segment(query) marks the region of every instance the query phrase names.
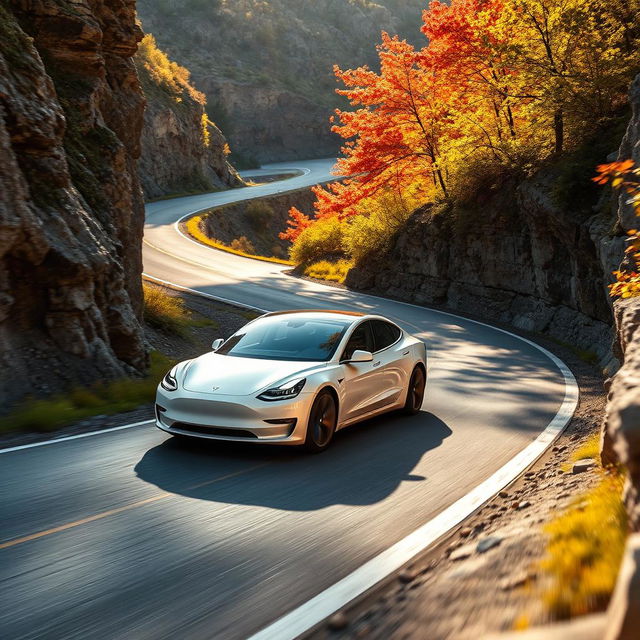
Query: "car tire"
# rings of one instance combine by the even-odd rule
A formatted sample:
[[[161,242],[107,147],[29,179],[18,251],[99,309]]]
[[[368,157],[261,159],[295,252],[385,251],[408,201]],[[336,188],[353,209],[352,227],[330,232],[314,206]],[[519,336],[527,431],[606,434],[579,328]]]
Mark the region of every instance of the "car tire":
[[[426,382],[426,375],[424,369],[419,365],[414,368],[411,376],[407,390],[407,394],[405,404],[402,411],[405,415],[416,415],[421,409],[424,397]]]
[[[330,391],[325,389],[318,394],[313,403],[310,411],[305,440],[304,447],[309,453],[318,453],[324,451],[330,444],[333,439],[337,423],[338,413],[338,409],[336,401],[333,395]]]

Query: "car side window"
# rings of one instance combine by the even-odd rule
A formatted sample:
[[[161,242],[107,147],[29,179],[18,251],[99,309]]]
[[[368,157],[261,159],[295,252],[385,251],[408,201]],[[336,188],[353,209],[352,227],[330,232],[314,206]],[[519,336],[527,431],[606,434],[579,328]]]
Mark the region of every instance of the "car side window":
[[[350,360],[355,350],[363,350],[373,352],[373,337],[371,329],[371,321],[365,321],[357,327],[349,339],[342,355],[342,360]]]
[[[381,320],[373,320],[372,325],[375,347],[375,351],[378,351],[387,347],[393,344],[400,338],[401,332],[396,326]]]

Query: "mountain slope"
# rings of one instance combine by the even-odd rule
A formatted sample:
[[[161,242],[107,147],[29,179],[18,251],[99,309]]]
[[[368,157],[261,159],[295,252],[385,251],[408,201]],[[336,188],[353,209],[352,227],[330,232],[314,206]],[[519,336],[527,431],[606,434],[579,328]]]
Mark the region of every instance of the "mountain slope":
[[[141,156],[139,162],[139,175],[144,194],[148,199],[172,193],[181,193],[232,187],[243,183],[234,169],[227,161],[226,152],[227,142],[216,125],[210,121],[205,112],[206,99],[204,95],[193,87],[186,69],[169,60],[157,47],[153,35],[147,34],[143,39],[135,56],[134,61],[147,102],[141,139]]]
[[[227,136],[235,159],[267,161],[332,155],[339,151],[339,141],[329,130],[328,118],[339,103],[334,91],[336,85],[332,70],[334,64],[351,67],[362,64],[376,65],[375,43],[379,42],[381,30],[397,33],[413,41],[425,41],[419,30],[419,15],[425,4],[423,0],[252,0],[138,0],[138,11],[145,30],[154,34],[163,50],[190,69],[195,83],[207,96],[209,114]]]

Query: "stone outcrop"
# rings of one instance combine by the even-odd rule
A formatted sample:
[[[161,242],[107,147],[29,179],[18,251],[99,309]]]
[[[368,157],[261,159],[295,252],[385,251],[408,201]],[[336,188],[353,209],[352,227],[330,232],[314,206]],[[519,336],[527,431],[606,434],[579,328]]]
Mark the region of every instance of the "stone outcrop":
[[[227,142],[220,130],[205,114],[205,96],[199,92],[186,80],[182,80],[182,85],[175,84],[174,92],[170,90],[149,70],[154,61],[144,54],[150,48],[164,58],[163,53],[156,49],[154,40],[147,42],[149,36],[145,36],[145,46],[140,49],[134,59],[147,101],[141,138],[141,156],[139,162],[139,176],[145,197],[150,199],[169,194],[225,189],[244,184],[236,171],[227,160]],[[188,71],[166,60],[177,68],[188,78]]]
[[[506,184],[473,212],[439,213],[428,207],[416,212],[393,241],[389,250],[366,261],[366,266],[352,269],[347,278],[347,285],[360,290],[369,290],[422,304],[436,304],[516,326],[528,331],[547,333],[562,341],[594,353],[604,362],[609,359],[612,339],[611,312],[606,289],[608,278],[601,262],[600,235],[602,228],[612,227],[612,221],[603,220],[601,216],[585,217],[558,207],[549,195],[552,175],[544,172],[521,184]],[[617,267],[615,261],[608,272]]]
[[[132,59],[142,34],[136,23],[134,0],[79,0],[71,4],[44,0],[13,0],[0,4],[0,363],[0,406],[4,409],[27,394],[57,391],[80,381],[84,383],[145,370],[147,359],[141,326],[142,298],[140,277],[143,204],[136,169],[144,101]]]
[[[624,492],[624,500],[633,534],[629,537],[619,576],[608,612],[608,629],[605,636],[606,640],[630,640],[637,637],[640,620],[640,519],[640,298],[616,299],[614,306],[616,337],[615,350],[622,364],[613,378],[608,381],[608,401],[601,442],[601,457],[603,464],[622,464],[626,468],[627,476]],[[632,116],[618,154],[619,161],[630,158],[640,165],[640,75],[632,85],[631,96]],[[621,193],[617,203],[618,220],[623,229],[637,228],[638,220],[627,194]]]

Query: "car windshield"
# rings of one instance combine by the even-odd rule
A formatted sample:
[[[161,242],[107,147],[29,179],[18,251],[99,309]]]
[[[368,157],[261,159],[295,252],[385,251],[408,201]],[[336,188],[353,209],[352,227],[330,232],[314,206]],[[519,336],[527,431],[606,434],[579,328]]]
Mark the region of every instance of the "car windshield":
[[[216,352],[218,354],[249,358],[300,361],[329,361],[333,355],[350,322],[342,319],[322,319],[291,316],[274,316],[261,319],[244,327],[225,342]]]

